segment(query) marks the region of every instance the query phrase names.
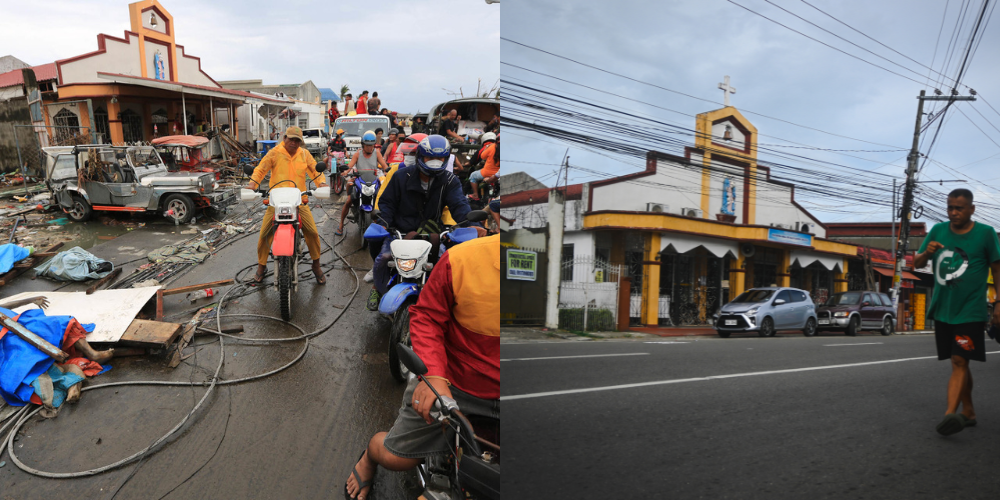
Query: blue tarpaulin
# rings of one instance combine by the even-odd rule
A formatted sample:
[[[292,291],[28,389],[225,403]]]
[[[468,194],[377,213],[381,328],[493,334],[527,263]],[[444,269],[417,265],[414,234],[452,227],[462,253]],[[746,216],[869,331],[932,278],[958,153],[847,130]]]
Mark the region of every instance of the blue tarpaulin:
[[[46,372],[54,363],[53,359],[12,332],[7,332],[0,340],[0,394],[7,403],[13,406],[21,406],[26,405],[34,391],[31,385],[39,375]],[[73,318],[69,316],[46,316],[42,309],[29,309],[19,316],[18,322],[30,331],[57,347],[61,346],[65,332]],[[14,312],[0,307],[0,312],[12,318],[18,316]],[[82,324],[83,328],[88,332],[93,332],[95,324]]]
[[[28,249],[12,243],[0,245],[0,273],[5,273],[9,271],[13,268],[14,264],[29,256],[30,252]]]

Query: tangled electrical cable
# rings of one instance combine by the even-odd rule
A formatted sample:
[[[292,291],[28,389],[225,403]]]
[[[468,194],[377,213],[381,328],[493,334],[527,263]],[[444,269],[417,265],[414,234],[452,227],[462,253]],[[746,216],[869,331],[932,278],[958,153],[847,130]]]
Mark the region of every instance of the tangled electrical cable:
[[[215,315],[217,330],[202,328],[198,329],[218,336],[220,351],[219,363],[210,381],[202,382],[164,381],[124,381],[94,385],[83,388],[82,392],[112,387],[141,385],[150,386],[209,386],[201,398],[176,426],[145,448],[125,458],[104,466],[77,472],[50,472],[34,468],[21,461],[14,452],[14,439],[25,422],[40,410],[41,405],[33,410],[28,405],[14,414],[0,430],[0,437],[11,426],[10,431],[4,439],[0,439],[0,453],[6,447],[7,453],[18,468],[32,475],[50,478],[72,478],[90,476],[120,467],[143,458],[156,451],[158,446],[175,434],[202,406],[217,386],[233,385],[265,378],[286,370],[302,359],[308,350],[311,340],[329,330],[342,317],[356,297],[360,288],[360,281],[356,270],[348,264],[345,256],[336,251],[336,246],[344,242],[345,236],[332,245],[320,233],[320,238],[336,256],[334,262],[339,259],[355,278],[355,287],[349,300],[331,322],[324,327],[310,333],[294,323],[284,321],[278,317],[259,314],[242,313],[222,314],[222,310],[229,296],[236,290],[244,291],[250,285],[242,282],[226,291],[216,303],[217,311]],[[225,360],[225,337],[249,344],[271,344],[304,340],[302,350],[291,361],[275,369],[259,374],[228,380],[219,377]],[[221,322],[223,316],[234,318],[252,318],[282,322],[302,333],[296,337],[251,339],[222,333]],[[331,219],[329,212],[320,204],[324,212]]]

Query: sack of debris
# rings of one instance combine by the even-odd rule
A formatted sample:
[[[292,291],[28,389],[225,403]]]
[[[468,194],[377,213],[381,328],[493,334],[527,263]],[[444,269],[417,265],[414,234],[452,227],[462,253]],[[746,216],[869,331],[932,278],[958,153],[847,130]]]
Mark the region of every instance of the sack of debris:
[[[74,247],[56,255],[49,261],[35,268],[36,275],[47,277],[60,281],[85,281],[91,279],[99,279],[108,275],[113,269],[113,264],[108,261],[101,259],[79,247]]]

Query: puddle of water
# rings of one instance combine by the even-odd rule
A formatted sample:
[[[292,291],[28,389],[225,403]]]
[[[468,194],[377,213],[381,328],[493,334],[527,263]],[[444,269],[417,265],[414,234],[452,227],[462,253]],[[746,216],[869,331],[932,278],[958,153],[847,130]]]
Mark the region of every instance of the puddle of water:
[[[65,230],[61,232],[64,237],[72,239],[63,244],[63,248],[67,249],[76,246],[86,249],[90,248],[115,238],[129,232],[130,228],[123,226],[112,226],[106,225],[96,220],[92,220],[84,223],[70,223],[65,226]]]

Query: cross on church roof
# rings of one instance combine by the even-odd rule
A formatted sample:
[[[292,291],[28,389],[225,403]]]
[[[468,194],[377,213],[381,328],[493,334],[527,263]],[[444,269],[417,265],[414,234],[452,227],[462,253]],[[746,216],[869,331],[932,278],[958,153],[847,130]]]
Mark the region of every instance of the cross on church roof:
[[[736,89],[730,86],[730,78],[728,75],[724,77],[724,83],[720,83],[718,86],[719,89],[723,90],[724,94],[724,103],[726,107],[730,106],[729,94],[736,94]]]

